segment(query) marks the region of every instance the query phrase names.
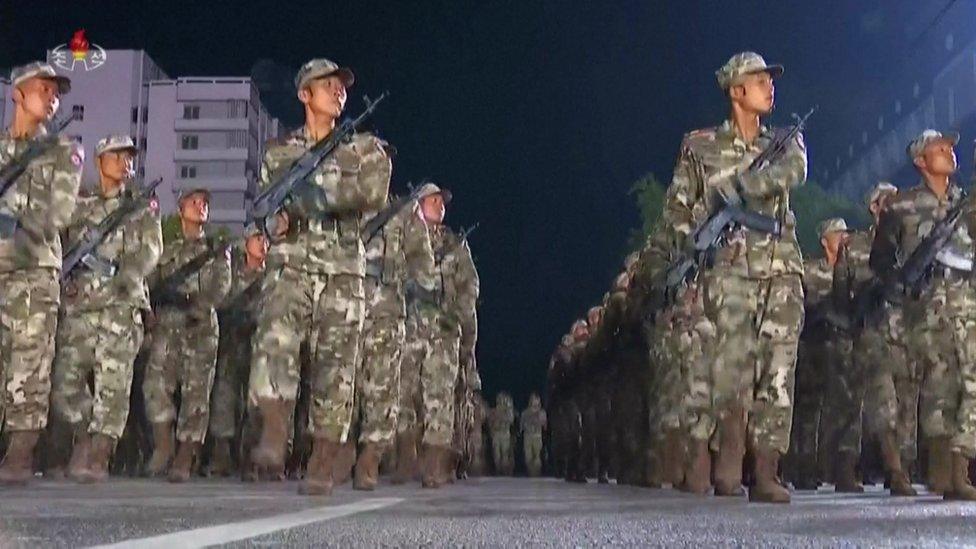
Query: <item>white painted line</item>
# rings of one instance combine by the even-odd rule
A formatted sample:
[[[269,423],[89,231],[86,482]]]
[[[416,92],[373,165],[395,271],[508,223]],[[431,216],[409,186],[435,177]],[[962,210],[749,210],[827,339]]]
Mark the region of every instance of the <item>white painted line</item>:
[[[181,547],[190,548],[204,547],[235,542],[305,525],[384,508],[402,502],[403,498],[374,498],[343,505],[319,507],[298,512],[252,520],[206,527],[149,537],[127,540],[114,544],[98,546],[95,549],[114,548],[135,548],[140,549]]]

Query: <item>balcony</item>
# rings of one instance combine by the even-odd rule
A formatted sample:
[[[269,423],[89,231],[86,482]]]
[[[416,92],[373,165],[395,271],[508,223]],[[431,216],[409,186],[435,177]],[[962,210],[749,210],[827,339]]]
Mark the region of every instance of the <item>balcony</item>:
[[[246,220],[246,213],[244,209],[210,209],[210,220],[212,223],[227,224],[238,223],[243,224]]]
[[[211,148],[207,149],[176,149],[174,155],[174,160],[179,161],[206,161],[210,160],[239,161],[246,161],[248,158],[248,149],[244,148]]]
[[[245,118],[211,118],[187,119],[177,118],[174,122],[174,129],[178,131],[249,131],[249,120]]]
[[[200,177],[174,180],[172,184],[174,191],[178,192],[183,189],[204,188],[214,192],[237,192],[246,193],[249,187],[248,179],[243,176],[213,177],[205,177]]]

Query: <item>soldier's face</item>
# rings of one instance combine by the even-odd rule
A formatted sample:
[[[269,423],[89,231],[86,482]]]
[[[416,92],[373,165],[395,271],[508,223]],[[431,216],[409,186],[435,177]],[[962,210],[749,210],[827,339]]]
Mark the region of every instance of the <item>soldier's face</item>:
[[[347,98],[347,90],[338,76],[329,76],[312,80],[304,89],[299,92],[299,99],[314,113],[338,118],[343,112]]]
[[[954,151],[952,142],[944,139],[939,139],[928,144],[924,149],[921,155],[917,157],[915,163],[922,169],[935,176],[947,176],[955,173],[958,167],[957,159]]]
[[[832,255],[836,255],[847,236],[847,233],[842,231],[834,231],[826,234],[821,238],[821,243],[825,251],[826,252]]]
[[[32,118],[39,120],[50,120],[57,113],[60,103],[60,91],[56,81],[44,78],[30,78],[17,87],[17,91],[14,95],[14,102],[19,104],[24,111]]]
[[[438,194],[433,194],[424,198],[421,203],[421,209],[425,220],[429,223],[437,225],[442,223],[446,214],[446,207],[442,195]]]
[[[268,248],[268,242],[266,238],[263,234],[253,234],[247,238],[245,245],[247,254],[251,256],[263,261],[265,259]]]
[[[121,151],[113,151],[105,152],[97,158],[97,162],[100,173],[106,178],[112,181],[121,181],[131,176],[133,169],[133,164],[134,158],[132,152],[125,150]]]
[[[209,220],[209,205],[207,197],[201,193],[197,193],[185,198],[181,203],[180,212],[182,217],[191,223],[204,224]]]
[[[774,105],[775,87],[771,74],[764,72],[745,75],[738,85],[732,87],[731,92],[733,100],[739,103],[743,110],[759,114],[765,114],[770,113]]]

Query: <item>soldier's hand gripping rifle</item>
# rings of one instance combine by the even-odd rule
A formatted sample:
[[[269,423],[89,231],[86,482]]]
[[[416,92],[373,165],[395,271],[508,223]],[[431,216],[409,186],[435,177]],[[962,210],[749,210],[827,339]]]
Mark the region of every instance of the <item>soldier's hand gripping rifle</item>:
[[[253,202],[251,217],[269,238],[277,234],[277,213],[287,204],[289,199],[301,186],[308,185],[306,178],[342,143],[352,138],[356,131],[373,112],[378,104],[388,95],[384,92],[375,101],[365,97],[366,108],[356,119],[346,119],[326,137],[321,140],[294,162],[283,177],[259,194]]]
[[[150,287],[150,297],[152,309],[156,311],[159,306],[172,306],[182,308],[189,307],[192,303],[192,297],[179,291],[180,287],[192,276],[201,270],[207,263],[223,254],[227,253],[228,249],[239,243],[242,239],[222,240],[211,242],[208,249],[194,257],[171,274]]]
[[[419,198],[423,184],[416,187],[411,187],[408,194],[398,198],[388,205],[365,224],[361,232],[361,240],[365,243],[369,243],[391,219],[401,211],[406,206]]]
[[[744,209],[737,191],[725,196],[719,195],[720,205],[691,235],[690,249],[682,252],[669,269],[666,276],[664,292],[666,300],[673,301],[679,288],[686,282],[694,278],[702,264],[707,265],[712,259],[723,238],[732,227],[738,226],[773,235],[778,238],[782,231],[781,220]],[[792,143],[803,129],[808,119],[817,108],[813,107],[802,118],[794,114],[795,123],[785,131],[776,133],[772,142],[750,164],[746,170],[747,174],[760,173],[783,158]],[[741,181],[736,181],[736,188],[742,188]]]
[[[458,235],[456,242],[452,245],[443,248],[435,253],[435,258],[437,263],[442,262],[446,256],[462,245],[467,242],[469,236],[477,229],[481,222],[477,222],[466,228],[462,228]]]
[[[106,237],[127,221],[134,215],[149,205],[158,186],[162,181],[161,177],[148,184],[135,189],[131,194],[124,195],[118,207],[97,225],[85,233],[79,242],[66,252],[62,261],[61,281],[64,282],[79,265],[84,265],[99,275],[106,277],[113,277],[117,270],[117,265],[99,256],[95,251]]]

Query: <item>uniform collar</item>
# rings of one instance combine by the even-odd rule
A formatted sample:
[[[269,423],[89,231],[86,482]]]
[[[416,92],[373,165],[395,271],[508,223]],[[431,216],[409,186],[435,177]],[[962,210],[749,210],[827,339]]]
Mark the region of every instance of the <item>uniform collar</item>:
[[[735,130],[734,122],[730,119],[726,119],[716,130],[716,135],[719,140],[745,148],[751,145],[741,139]],[[759,139],[763,138],[772,139],[772,131],[768,126],[761,124],[759,130],[759,134],[756,141],[752,145],[758,144]]]
[[[963,192],[961,188],[954,180],[950,179],[949,185],[946,194],[946,201],[953,204],[962,198]],[[920,187],[920,191],[930,195],[938,200],[938,198],[932,190],[927,184],[924,178],[920,178],[918,185]]]

